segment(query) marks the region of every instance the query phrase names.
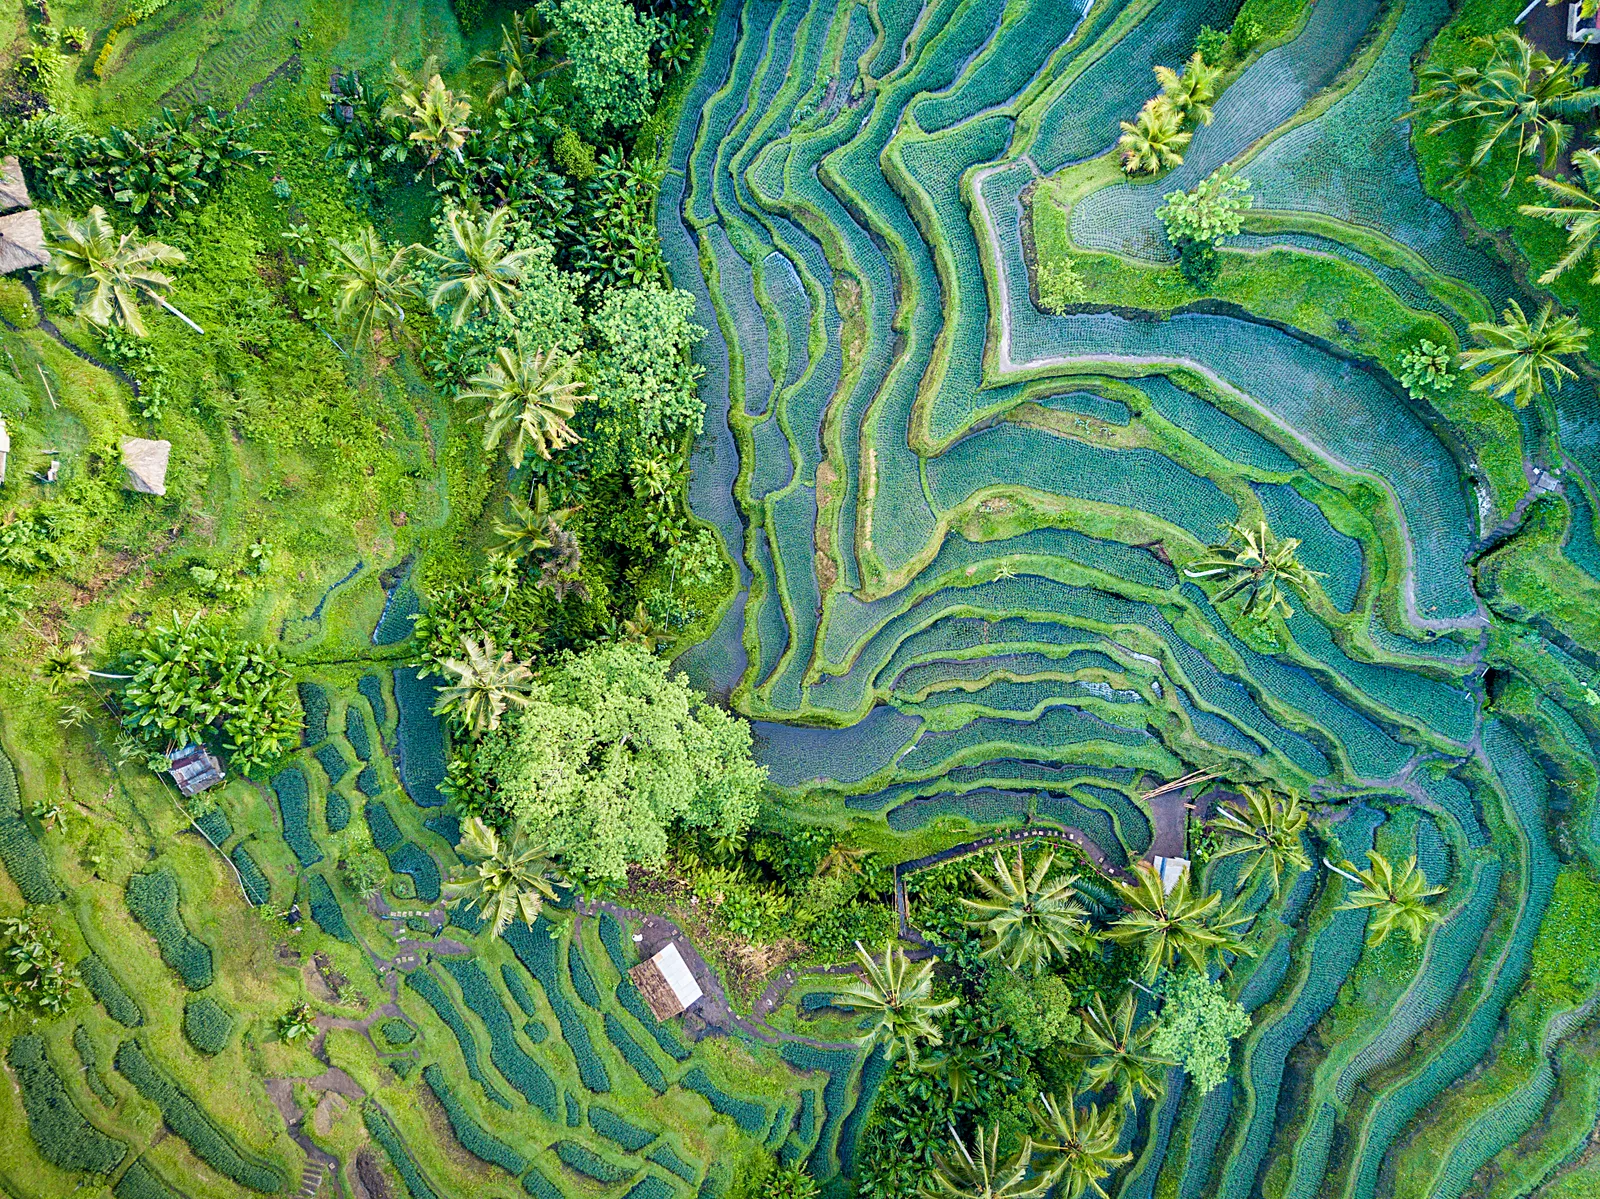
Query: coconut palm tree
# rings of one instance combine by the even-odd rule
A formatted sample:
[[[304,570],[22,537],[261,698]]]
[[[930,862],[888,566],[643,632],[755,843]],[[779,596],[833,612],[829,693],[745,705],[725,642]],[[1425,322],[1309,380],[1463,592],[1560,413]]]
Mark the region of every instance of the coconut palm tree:
[[[436,57],[430,57],[415,77],[391,62],[395,92],[382,111],[384,118],[402,120],[410,129],[407,140],[427,156],[424,166],[431,167],[446,154],[461,162],[466,139],[474,131],[466,123],[471,113],[471,103],[464,97],[457,97],[442,81]]]
[[[1583,149],[1572,154],[1572,160],[1584,183],[1580,187],[1563,179],[1537,175],[1531,177],[1531,181],[1553,199],[1554,203],[1547,205],[1524,204],[1519,206],[1519,212],[1561,226],[1567,232],[1567,254],[1539,277],[1539,284],[1548,285],[1587,256],[1592,256],[1594,269],[1589,282],[1600,283],[1600,255],[1594,254],[1596,240],[1600,235],[1600,156],[1594,149]]]
[[[371,227],[366,227],[353,242],[329,242],[329,250],[333,263],[330,273],[337,295],[335,310],[341,319],[353,323],[357,341],[368,341],[376,323],[381,321],[391,329],[405,318],[404,300],[420,297],[408,267],[408,260],[418,247],[408,246],[390,249]]]
[[[1122,134],[1118,143],[1122,153],[1122,166],[1126,174],[1154,173],[1162,169],[1182,165],[1184,152],[1193,136],[1191,132],[1182,129],[1182,119],[1170,104],[1159,98],[1147,102],[1137,115],[1135,123],[1121,122]]]
[[[1183,569],[1187,578],[1219,580],[1224,585],[1211,602],[1218,607],[1241,593],[1249,594],[1241,615],[1265,622],[1276,609],[1287,619],[1295,614],[1283,590],[1289,585],[1304,594],[1309,593],[1314,579],[1322,577],[1322,573],[1308,569],[1296,558],[1300,540],[1295,538],[1277,539],[1263,520],[1255,529],[1235,524],[1225,541],[1208,547],[1203,554]]]
[[[1413,108],[1408,117],[1426,116],[1435,118],[1426,130],[1432,136],[1462,122],[1474,123],[1476,138],[1473,154],[1457,182],[1462,185],[1498,146],[1509,139],[1516,142],[1515,158],[1503,191],[1508,193],[1519,172],[1524,157],[1538,157],[1544,171],[1553,170],[1572,130],[1569,119],[1600,107],[1600,88],[1581,86],[1586,64],[1555,61],[1513,31],[1509,28],[1475,43],[1490,51],[1486,64],[1424,70],[1420,78],[1422,90],[1412,97]]]
[[[1121,1103],[1132,1104],[1138,1095],[1153,1100],[1159,1098],[1165,1087],[1164,1068],[1175,1064],[1151,1052],[1149,1046],[1156,1027],[1154,1020],[1146,1020],[1140,1027],[1137,1018],[1137,996],[1131,986],[1114,1011],[1107,1013],[1103,995],[1096,994],[1092,1003],[1082,1011],[1082,1026],[1072,1052],[1086,1061],[1082,1084],[1085,1090],[1097,1091],[1114,1087]]]
[[[1249,855],[1249,863],[1239,878],[1238,886],[1242,891],[1259,870],[1270,872],[1274,895],[1280,891],[1283,870],[1292,866],[1297,873],[1312,866],[1301,839],[1309,817],[1296,795],[1283,796],[1261,787],[1243,786],[1241,790],[1242,806],[1224,805],[1211,822],[1224,836],[1226,843],[1221,850],[1211,855],[1213,860],[1236,855]]]
[[[444,251],[425,251],[436,267],[439,281],[427,298],[435,310],[451,304],[450,325],[456,329],[470,316],[492,305],[501,315],[510,315],[510,303],[519,291],[524,269],[535,252],[531,249],[508,250],[504,244],[511,208],[502,207],[475,219],[462,209],[451,207],[444,216],[450,243]]]
[[[458,854],[472,863],[464,875],[445,884],[446,898],[462,900],[491,923],[491,936],[497,936],[518,916],[531,927],[546,900],[556,899],[555,887],[568,881],[542,845],[531,840],[525,830],[518,827],[507,841],[481,819],[473,815],[462,823]]]
[[[1085,909],[1077,900],[1073,889],[1078,877],[1069,875],[1048,878],[1056,856],[1050,851],[1041,856],[1031,873],[1025,869],[1021,846],[1017,847],[1014,867],[996,850],[993,879],[974,870],[969,872],[985,898],[961,900],[969,915],[968,924],[983,928],[986,942],[983,955],[995,957],[1009,968],[1037,976],[1050,964],[1052,957],[1063,958],[1074,948],[1082,947],[1090,936]]]
[[[535,10],[513,13],[510,24],[501,26],[501,40],[498,50],[483,52],[472,60],[472,65],[498,68],[500,74],[485,96],[491,107],[509,96],[517,94],[523,86],[542,76],[570,65],[571,59],[549,62],[541,60],[543,48],[554,36],[554,31],[548,28]]]
[[[139,296],[146,296],[199,332],[204,331],[163,297],[174,281],[160,267],[182,265],[187,257],[174,247],[129,233],[118,236],[103,207],[95,204],[81,221],[48,209],[42,213],[50,259],[41,276],[46,296],[68,293],[78,314],[102,329],[117,323],[140,338],[147,333],[139,308]]]
[[[552,549],[556,543],[554,538],[577,509],[570,507],[551,510],[547,489],[542,483],[534,487],[532,505],[514,496],[510,502],[510,518],[495,523],[494,531],[498,539],[490,548],[491,555],[517,565],[536,553]]]
[[[1221,68],[1208,65],[1200,52],[1196,51],[1181,72],[1165,66],[1155,66],[1154,72],[1162,90],[1162,97],[1181,120],[1190,120],[1209,125],[1212,119],[1211,102],[1215,99],[1217,82],[1221,74]]]
[[[533,673],[523,664],[515,662],[509,648],[496,658],[493,638],[486,637],[482,644],[463,634],[464,659],[447,659],[440,663],[443,673],[455,681],[441,689],[433,711],[437,714],[453,716],[475,738],[498,728],[509,703],[524,707],[529,701],[527,694],[533,684]]]
[[[1129,909],[1109,926],[1104,935],[1116,942],[1141,946],[1145,955],[1144,974],[1150,980],[1181,958],[1200,970],[1207,969],[1212,956],[1243,951],[1237,927],[1248,919],[1231,910],[1219,912],[1221,897],[1216,891],[1200,896],[1192,894],[1189,868],[1185,867],[1168,891],[1159,872],[1150,864],[1143,861],[1133,864],[1134,882],[1114,881],[1119,896]]]
[[[1003,1158],[999,1152],[999,1123],[987,1132],[982,1125],[975,1127],[971,1150],[951,1123],[952,1152],[934,1154],[934,1169],[930,1183],[920,1192],[934,1199],[1025,1199],[1042,1194],[1046,1188],[1028,1179],[1032,1147],[1026,1139],[1018,1154]]]
[[[1372,909],[1367,931],[1368,947],[1380,946],[1395,929],[1407,932],[1414,943],[1420,943],[1427,927],[1441,918],[1439,912],[1428,903],[1429,899],[1445,892],[1445,886],[1429,886],[1426,875],[1417,869],[1417,855],[1412,855],[1396,869],[1379,851],[1370,849],[1368,870],[1358,870],[1348,859],[1338,866],[1323,858],[1324,865],[1359,887],[1350,893],[1340,910]]]
[[[1460,357],[1463,368],[1488,368],[1471,384],[1472,391],[1491,391],[1496,397],[1514,396],[1516,406],[1523,407],[1545,394],[1547,374],[1551,381],[1576,377],[1574,370],[1561,360],[1563,356],[1582,354],[1587,348],[1590,331],[1573,316],[1555,316],[1553,304],[1546,304],[1535,321],[1530,322],[1516,300],[1509,300],[1501,323],[1474,322],[1468,330],[1483,343],[1482,347],[1463,352]]]
[[[814,871],[815,876],[821,878],[848,877],[863,874],[864,863],[871,853],[869,849],[836,841],[820,858]]]
[[[1078,1199],[1088,1190],[1105,1199],[1107,1194],[1099,1182],[1116,1168],[1131,1160],[1132,1153],[1117,1151],[1123,1121],[1114,1107],[1102,1114],[1094,1103],[1080,1110],[1073,1092],[1067,1091],[1062,1102],[1052,1095],[1042,1095],[1032,1111],[1037,1129],[1034,1147],[1041,1157],[1042,1191],[1052,1188],[1057,1199]]]
[[[459,400],[477,399],[488,402],[483,449],[492,450],[514,426],[515,434],[507,448],[507,456],[513,466],[521,468],[530,448],[548,462],[552,450],[560,450],[581,440],[566,422],[573,416],[577,404],[593,397],[581,393],[581,384],[572,380],[578,355],[563,356],[557,351],[529,354],[501,346],[493,362],[456,395]]]
[[[935,1002],[932,998],[933,964],[928,960],[913,967],[906,955],[892,940],[887,943],[881,965],[857,942],[857,958],[863,974],[835,992],[834,1003],[841,1007],[875,1013],[874,1026],[860,1041],[871,1048],[882,1042],[886,1059],[892,1059],[902,1047],[910,1064],[915,1067],[919,1043],[942,1044],[942,1035],[933,1017],[958,1005],[955,998]]]

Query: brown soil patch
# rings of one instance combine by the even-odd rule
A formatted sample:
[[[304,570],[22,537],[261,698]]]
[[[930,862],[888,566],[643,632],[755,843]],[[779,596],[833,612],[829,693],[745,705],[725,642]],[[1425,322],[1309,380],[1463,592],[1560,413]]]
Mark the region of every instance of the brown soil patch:
[[[368,1148],[364,1147],[357,1151],[355,1162],[355,1174],[360,1186],[365,1192],[368,1199],[393,1199],[393,1191],[374,1154]]]

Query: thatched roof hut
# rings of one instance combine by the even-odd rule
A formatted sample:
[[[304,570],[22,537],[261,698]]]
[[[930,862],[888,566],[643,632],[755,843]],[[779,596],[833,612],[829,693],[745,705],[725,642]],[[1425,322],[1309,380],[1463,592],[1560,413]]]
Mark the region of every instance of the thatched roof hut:
[[[17,271],[47,265],[51,258],[46,246],[39,213],[31,208],[0,215],[0,274],[8,274]]]
[[[165,495],[165,480],[171,449],[171,441],[130,438],[123,441],[121,446],[123,462],[127,477],[126,489],[145,494]]]
[[[10,451],[10,437],[4,417],[0,415],[0,483],[5,482],[8,455]]]
[[[13,210],[31,208],[31,201],[19,160],[15,155],[0,159],[0,212],[9,212]]]

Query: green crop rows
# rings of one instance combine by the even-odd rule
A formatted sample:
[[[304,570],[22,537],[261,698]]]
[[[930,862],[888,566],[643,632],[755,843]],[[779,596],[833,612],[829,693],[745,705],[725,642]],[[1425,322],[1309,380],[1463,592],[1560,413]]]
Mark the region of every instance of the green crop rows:
[[[181,910],[177,876],[170,867],[164,866],[154,871],[130,876],[125,897],[129,910],[155,940],[162,959],[179,977],[189,990],[201,990],[211,985],[214,978],[212,949],[192,934],[184,921]]]
[[[126,1155],[126,1146],[104,1134],[84,1120],[65,1090],[60,1076],[45,1054],[43,1039],[33,1034],[14,1038],[7,1053],[7,1061],[16,1077],[33,1140],[46,1160],[63,1169],[109,1174]]]

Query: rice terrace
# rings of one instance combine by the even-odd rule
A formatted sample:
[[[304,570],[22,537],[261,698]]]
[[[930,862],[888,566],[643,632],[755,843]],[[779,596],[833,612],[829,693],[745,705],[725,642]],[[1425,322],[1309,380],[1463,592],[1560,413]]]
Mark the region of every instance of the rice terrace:
[[[1596,1199],[1600,1182],[1600,22],[1592,0],[11,0],[0,88],[0,1191],[6,1199],[913,1199]]]

